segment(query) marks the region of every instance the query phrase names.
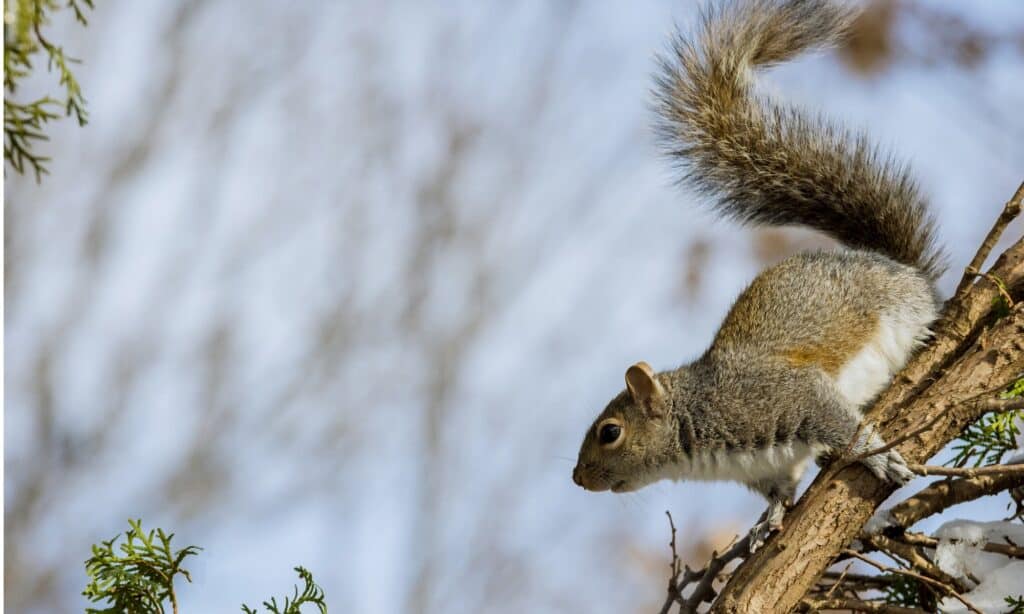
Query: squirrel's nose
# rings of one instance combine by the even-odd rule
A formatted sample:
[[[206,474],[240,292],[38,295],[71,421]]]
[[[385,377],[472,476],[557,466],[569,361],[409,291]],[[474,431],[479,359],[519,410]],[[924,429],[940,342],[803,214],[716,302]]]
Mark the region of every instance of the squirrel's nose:
[[[574,468],[572,476],[574,483],[575,483],[583,488],[583,483],[581,477],[580,467],[578,465]]]

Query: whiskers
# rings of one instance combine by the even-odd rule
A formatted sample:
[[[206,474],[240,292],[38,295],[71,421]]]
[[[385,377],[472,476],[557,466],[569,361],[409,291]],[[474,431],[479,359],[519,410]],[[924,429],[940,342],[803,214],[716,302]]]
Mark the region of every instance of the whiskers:
[[[615,495],[619,500],[622,507],[632,512],[640,511],[647,507],[648,502],[649,502],[645,494],[643,494],[638,491],[633,491],[626,493],[622,493]]]

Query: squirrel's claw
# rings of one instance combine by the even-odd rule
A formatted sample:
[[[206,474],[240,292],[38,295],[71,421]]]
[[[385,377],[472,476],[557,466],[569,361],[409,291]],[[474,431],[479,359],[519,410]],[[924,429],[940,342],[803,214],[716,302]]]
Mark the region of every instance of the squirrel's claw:
[[[872,473],[882,480],[901,486],[911,481],[917,476],[910,470],[902,456],[895,450],[888,451],[867,457],[863,462]]]
[[[785,502],[781,500],[774,500],[769,503],[768,508],[760,521],[753,526],[749,534],[749,552],[753,553],[762,546],[773,532],[783,529],[783,519],[786,507]]]

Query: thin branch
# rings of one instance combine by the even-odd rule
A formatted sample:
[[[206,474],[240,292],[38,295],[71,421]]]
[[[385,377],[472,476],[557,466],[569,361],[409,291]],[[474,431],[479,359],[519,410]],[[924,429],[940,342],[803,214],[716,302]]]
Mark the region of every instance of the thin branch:
[[[1008,202],[980,246],[970,264],[966,267],[964,276],[959,283],[953,296],[958,297],[968,290],[977,271],[979,271],[1005,229],[1021,212],[1024,199],[1024,183],[1023,181],[1014,194]]]
[[[830,599],[833,598],[835,590],[840,586],[841,586],[846,578],[849,571],[852,566],[853,562],[852,561],[846,565],[846,566],[839,576],[838,578],[827,592],[825,596],[826,599]]]
[[[926,614],[924,610],[893,605],[880,601],[864,601],[846,598],[830,599],[817,600],[805,599],[802,603],[810,611],[835,610],[889,614]]]
[[[972,404],[976,410],[983,413],[1002,412],[1024,409],[1024,397],[1017,397],[1005,399],[995,398],[982,398],[983,395],[977,395],[973,397],[950,405],[927,421],[921,426],[908,432],[903,435],[888,442],[884,445],[864,452],[846,459],[846,465],[861,461],[869,457],[889,450],[904,442],[928,431],[949,412],[954,410],[966,404]],[[994,393],[1004,389],[1013,381],[990,390],[986,394]]]
[[[845,549],[843,552],[848,555],[858,559],[876,568],[884,573],[893,573],[907,576],[936,587],[946,594],[955,598],[959,601],[969,610],[978,614],[985,614],[949,585],[919,573],[906,569],[887,566],[851,549]]]
[[[1004,281],[997,276],[991,273],[979,271],[975,269],[967,268],[965,275],[984,278],[991,282],[996,288],[1008,307],[1011,308],[1016,304]]]
[[[679,593],[678,582],[681,571],[680,565],[681,565],[676,546],[676,535],[677,531],[670,513],[667,509],[665,512],[670,524],[671,534],[670,546],[672,554],[672,560],[670,566],[672,572],[668,584],[668,594],[666,599],[659,614],[668,614],[672,605],[676,600]],[[690,570],[687,566],[686,570],[689,575]]]
[[[885,576],[869,575],[853,573],[826,572],[822,578],[826,580],[838,581],[841,578],[845,578],[845,581],[849,583],[868,585],[874,587],[883,586],[887,586],[892,583],[892,579]]]
[[[963,592],[969,591],[970,587],[958,579],[941,570],[934,562],[925,556],[913,545],[893,540],[881,535],[866,537],[865,542],[872,547],[883,552],[895,560],[902,560],[911,568],[938,581],[953,587],[957,590]]]
[[[983,551],[999,554],[1012,558],[1024,559],[1024,547],[994,542],[987,542],[980,546]],[[912,545],[930,548],[937,548],[940,541],[934,538],[920,533],[911,532],[907,532],[889,539],[906,543]]]
[[[721,555],[714,551],[712,557],[702,572],[701,577],[697,586],[688,598],[680,600],[680,614],[696,614],[699,606],[704,602],[711,602],[717,594],[713,587],[713,583],[724,567],[734,560],[750,553],[750,536],[748,535],[742,539],[737,541]]]
[[[983,476],[1004,474],[1018,477],[1024,485],[1024,463],[1010,465],[1002,464],[974,468],[962,467],[951,467],[916,464],[908,464],[908,468],[915,473],[924,476],[932,475],[941,476],[949,476],[973,478]]]
[[[725,567],[734,560],[749,553],[749,535],[741,540],[735,541],[721,555],[715,550],[704,568],[695,571],[686,566],[682,566],[676,550],[676,528],[670,513],[666,511],[669,520],[671,532],[670,548],[672,552],[671,575],[668,586],[668,594],[659,614],[668,614],[673,604],[678,602],[680,614],[695,614],[702,603],[712,601],[716,595],[713,584]],[[688,597],[683,597],[683,590],[696,581],[697,585]]]

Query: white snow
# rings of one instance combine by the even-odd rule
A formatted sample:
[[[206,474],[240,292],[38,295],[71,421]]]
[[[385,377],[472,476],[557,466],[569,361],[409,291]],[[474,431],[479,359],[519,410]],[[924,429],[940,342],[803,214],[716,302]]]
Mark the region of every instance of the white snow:
[[[863,531],[872,536],[877,535],[885,529],[894,525],[894,522],[891,515],[891,510],[887,508],[879,508],[868,522],[864,526]]]
[[[963,595],[967,600],[987,614],[1000,614],[1010,611],[1004,599],[1008,596],[1018,596],[1024,594],[1024,561],[1015,561],[995,570],[983,578],[981,583],[973,590]],[[957,614],[969,612],[965,605],[954,598],[950,597],[940,602],[939,607],[941,611],[947,614]]]
[[[941,526],[934,536],[940,541],[935,554],[935,563],[946,573],[961,578],[973,577],[980,580],[980,584],[963,596],[985,612],[999,613],[1007,610],[1005,597],[1024,595],[1024,562],[998,554],[982,551],[985,542],[1024,545],[1024,525],[1008,521],[976,522],[965,520],[954,520]],[[940,605],[942,612],[967,612],[966,608],[959,600],[946,598]]]

